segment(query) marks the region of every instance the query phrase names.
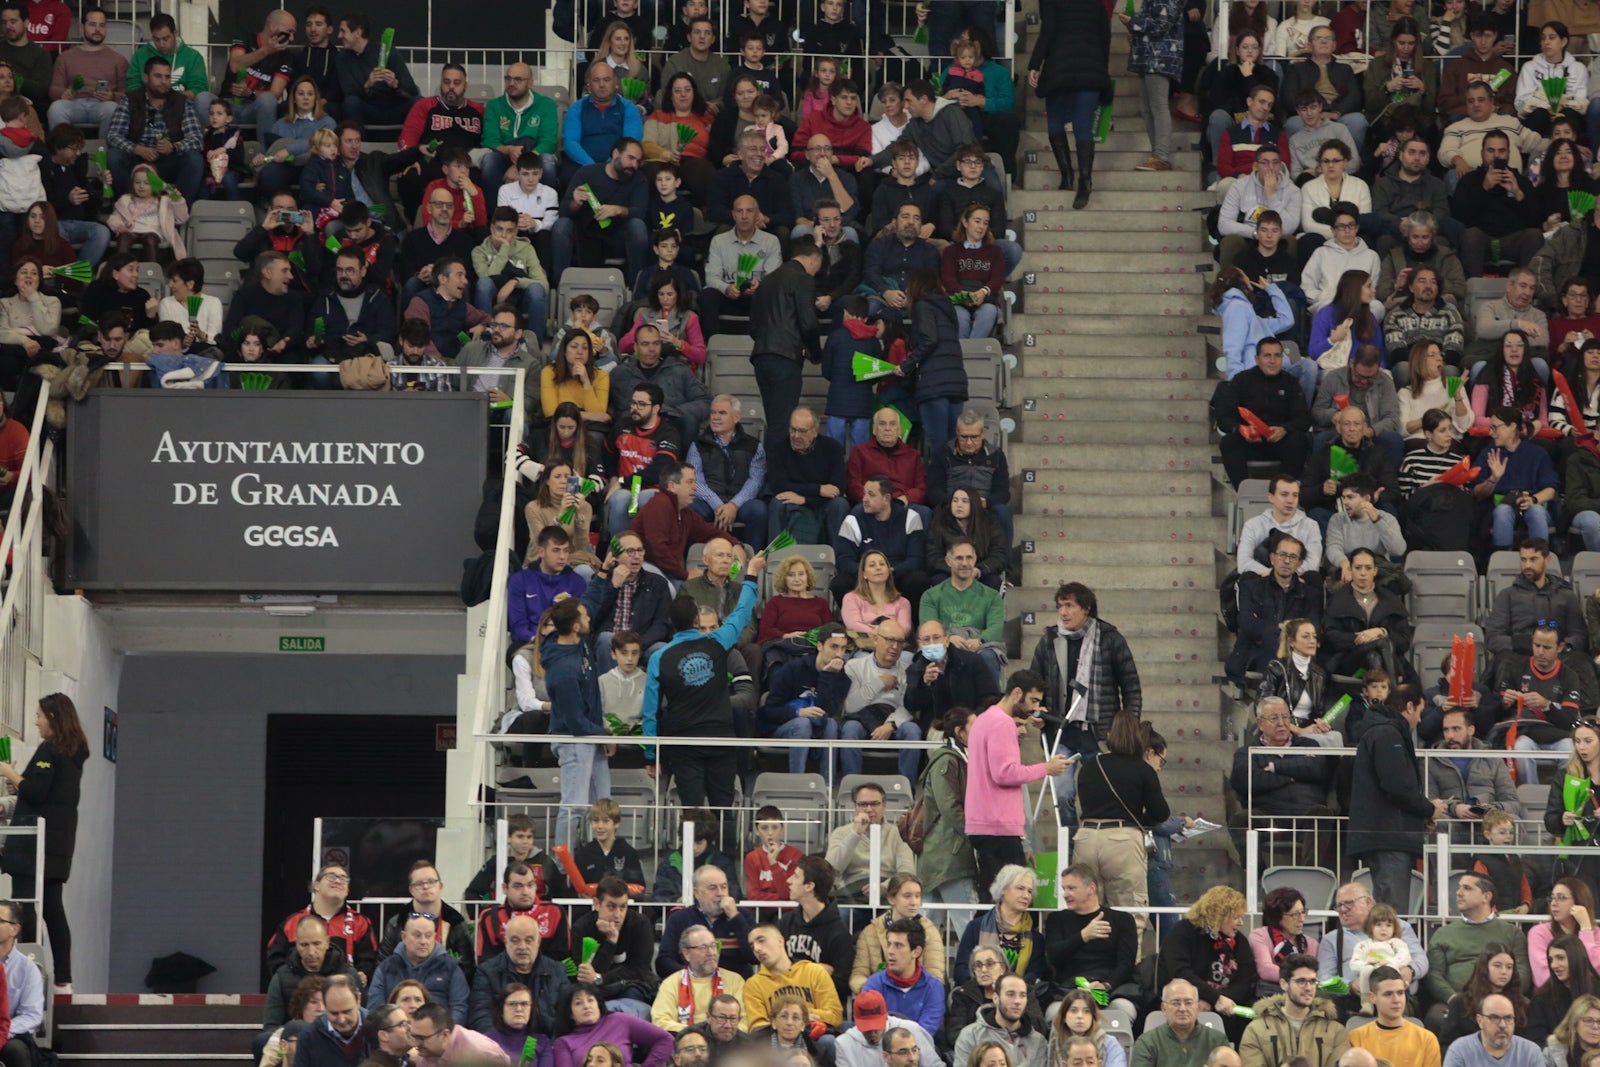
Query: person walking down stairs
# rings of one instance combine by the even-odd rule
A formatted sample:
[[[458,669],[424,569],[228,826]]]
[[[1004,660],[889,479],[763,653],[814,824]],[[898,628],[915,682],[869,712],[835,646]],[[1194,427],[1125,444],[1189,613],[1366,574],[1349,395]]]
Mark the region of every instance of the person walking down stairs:
[[[1109,76],[1110,24],[1102,0],[1066,0],[1056,9],[1043,15],[1046,20],[1029,60],[1029,83],[1046,103],[1049,142],[1061,175],[1058,189],[1073,190],[1075,177],[1066,128],[1070,123],[1077,145],[1079,171],[1073,207],[1081,210],[1090,200],[1095,149],[1094,134],[1096,110],[1113,85]]]
[[[1131,39],[1128,61],[1129,71],[1140,76],[1139,102],[1151,143],[1151,156],[1134,169],[1141,171],[1171,171],[1176,169],[1170,159],[1171,150],[1172,118],[1169,102],[1172,86],[1182,79],[1184,0],[1147,0],[1134,17],[1119,11],[1116,16],[1128,30]]]

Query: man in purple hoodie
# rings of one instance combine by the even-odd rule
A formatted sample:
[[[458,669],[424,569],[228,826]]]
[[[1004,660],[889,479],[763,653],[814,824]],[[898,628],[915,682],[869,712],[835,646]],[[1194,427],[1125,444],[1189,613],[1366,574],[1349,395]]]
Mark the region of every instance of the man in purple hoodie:
[[[541,614],[563,593],[575,598],[582,598],[586,588],[585,580],[573,572],[569,565],[571,537],[565,528],[551,524],[540,531],[537,538],[535,561],[511,577],[508,583],[508,608],[509,628],[513,642],[518,645],[533,641]]]

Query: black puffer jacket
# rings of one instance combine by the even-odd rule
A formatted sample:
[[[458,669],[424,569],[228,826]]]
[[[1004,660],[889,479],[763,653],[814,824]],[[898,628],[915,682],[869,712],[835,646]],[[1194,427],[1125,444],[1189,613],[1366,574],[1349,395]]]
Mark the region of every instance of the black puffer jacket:
[[[37,825],[40,819],[45,820],[45,881],[66,881],[70,877],[74,853],[83,767],[88,757],[87,747],[72,756],[63,755],[50,741],[44,741],[38,747],[23,772],[17,791],[18,798],[11,824],[16,827]],[[33,842],[19,838],[25,847],[7,856],[3,869],[8,873],[31,880],[35,868]]]
[[[1099,668],[1097,689],[1088,693],[1089,711],[1098,736],[1104,738],[1116,713],[1122,710],[1142,712],[1142,688],[1133,656],[1126,640],[1117,628],[1103,619],[1097,619]],[[1063,718],[1070,709],[1066,698],[1067,688],[1062,683],[1054,645],[1059,629],[1057,624],[1046,628],[1035,648],[1029,668],[1043,677],[1046,683],[1046,718]]]
[[[1111,83],[1108,71],[1111,33],[1105,6],[1098,0],[1065,0],[1065,3],[1044,5],[1041,9],[1042,27],[1028,64],[1030,71],[1041,71],[1036,93],[1042,98],[1054,93],[1107,89]]]
[[[953,304],[945,296],[929,296],[918,300],[911,309],[911,350],[903,364],[906,376],[915,378],[914,397],[918,403],[938,398],[964,400],[968,398],[968,381],[961,354],[959,324]]]

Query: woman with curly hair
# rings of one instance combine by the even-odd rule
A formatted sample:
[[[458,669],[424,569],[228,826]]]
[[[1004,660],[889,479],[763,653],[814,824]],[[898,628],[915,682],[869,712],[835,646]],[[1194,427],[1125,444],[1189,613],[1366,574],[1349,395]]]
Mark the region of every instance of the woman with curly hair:
[[[1257,977],[1256,963],[1246,938],[1239,935],[1247,907],[1244,895],[1227,886],[1214,886],[1206,891],[1177,923],[1162,946],[1159,963],[1158,984],[1164,988],[1171,980],[1182,979],[1192,983],[1198,991],[1201,1011],[1215,1011],[1223,1017],[1230,1041],[1240,1041],[1247,1021],[1233,1014],[1235,1007],[1246,1006],[1254,1000]]]

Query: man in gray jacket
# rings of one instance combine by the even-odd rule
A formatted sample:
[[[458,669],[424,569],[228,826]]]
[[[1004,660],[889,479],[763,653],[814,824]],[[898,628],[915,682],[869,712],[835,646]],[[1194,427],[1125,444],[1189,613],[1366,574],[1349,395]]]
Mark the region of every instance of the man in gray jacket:
[[[1426,793],[1432,799],[1444,799],[1448,805],[1448,815],[1452,820],[1477,820],[1485,809],[1499,808],[1516,819],[1523,819],[1523,809],[1504,759],[1464,758],[1452,757],[1447,759],[1431,759],[1427,761]],[[1442,746],[1449,751],[1488,750],[1489,746],[1476,738],[1473,717],[1466,708],[1453,708],[1444,712],[1442,719]],[[1470,843],[1474,832],[1466,821],[1456,821],[1451,824],[1452,839],[1461,843]]]
[[[1047,1038],[1027,1016],[1028,984],[1024,977],[1010,972],[996,981],[996,1003],[980,1006],[977,1020],[962,1030],[955,1043],[953,1063],[969,1064],[973,1052],[981,1043],[990,1042],[998,1043],[1009,1052],[1013,1067],[1044,1067],[1047,1059]]]
[[[1430,151],[1427,141],[1411,137],[1399,150],[1396,160],[1377,177],[1371,192],[1372,212],[1360,218],[1362,237],[1383,256],[1403,238],[1402,223],[1415,212],[1426,212],[1435,220],[1441,233],[1452,246],[1458,246],[1463,227],[1451,217],[1447,192],[1443,181],[1429,171]]]
[[[1516,580],[1496,594],[1485,628],[1488,651],[1498,656],[1514,653],[1525,656],[1531,653],[1533,632],[1539,620],[1550,620],[1556,623],[1565,650],[1586,651],[1588,643],[1582,605],[1570,584],[1560,576],[1548,573],[1550,550],[1548,543],[1540,538],[1526,538],[1518,546],[1520,573]]]
[[[1276,145],[1268,143],[1256,149],[1252,174],[1232,182],[1222,200],[1217,226],[1223,240],[1222,254],[1229,263],[1254,241],[1257,212],[1271,209],[1280,216],[1285,235],[1292,235],[1298,229],[1301,216],[1301,194],[1288,174]]]
[[[692,441],[697,437],[700,425],[709,416],[711,399],[708,390],[683,357],[674,354],[664,356],[659,330],[654,325],[640,325],[635,333],[635,349],[632,357],[621,360],[611,372],[610,404],[614,418],[626,418],[634,388],[642,384],[653,383],[661,387],[664,397],[663,414],[677,420],[682,441]]]
[[[977,141],[970,121],[961,106],[950,100],[942,99],[929,81],[919,79],[907,85],[904,92],[905,106],[912,116],[899,139],[913,142],[928,161],[935,179],[952,179],[957,176],[956,159],[960,148]],[[881,168],[889,166],[892,161],[892,145],[868,159],[864,157],[856,162],[858,172],[873,166]],[[1004,187],[991,164],[985,164],[984,180],[1004,192]]]

